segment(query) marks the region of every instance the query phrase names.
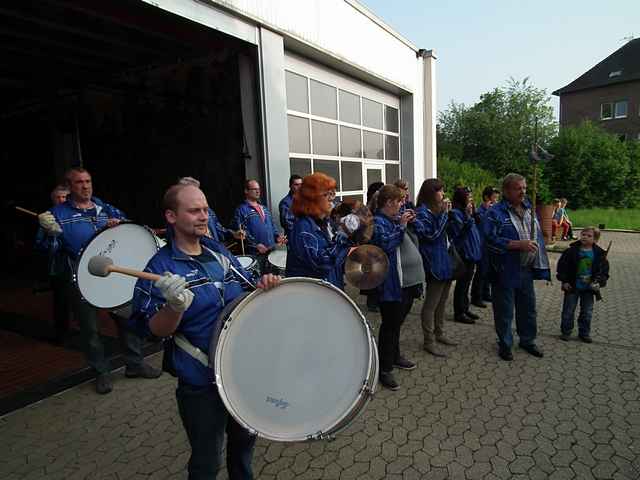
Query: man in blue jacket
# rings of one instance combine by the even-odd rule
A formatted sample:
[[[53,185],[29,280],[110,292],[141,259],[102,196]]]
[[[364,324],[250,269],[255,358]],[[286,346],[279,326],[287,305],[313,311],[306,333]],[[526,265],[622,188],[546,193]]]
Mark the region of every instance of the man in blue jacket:
[[[178,184],[168,188],[163,201],[170,240],[148,263],[144,271],[164,275],[158,281],[140,280],[136,283],[131,321],[142,336],[173,337],[166,340],[165,365],[179,379],[176,394],[178,410],[192,450],[188,466],[188,479],[193,480],[215,479],[222,462],[221,455],[224,448],[224,436],[227,432],[227,468],[230,479],[253,479],[251,463],[255,437],[234,420],[226,409],[216,387],[214,370],[210,369],[207,355],[214,333],[219,326],[219,315],[224,306],[242,294],[248,283],[240,277],[251,278],[242,268],[235,257],[219,242],[207,236],[208,204],[203,192],[195,186]],[[281,278],[271,275],[264,275],[257,284],[258,288],[268,289],[277,286]],[[240,274],[233,272],[232,265]]]
[[[537,324],[536,301],[533,281],[541,279],[550,281],[550,269],[539,221],[535,221],[535,241],[531,239],[531,215],[535,215],[526,196],[526,179],[518,174],[510,173],[502,180],[503,199],[487,212],[485,225],[485,237],[489,254],[490,271],[489,276],[493,289],[493,306],[495,327],[498,339],[500,358],[506,361],[514,360],[511,352],[513,341],[511,327],[515,309],[516,324],[520,347],[533,356],[542,357],[544,353],[536,346]]]
[[[269,252],[275,248],[276,243],[280,245],[286,243],[286,238],[279,233],[273,222],[272,215],[269,209],[260,203],[261,189],[260,184],[255,180],[248,180],[245,184],[245,201],[236,209],[232,223],[232,228],[245,231],[247,241],[247,253],[252,254],[257,256],[262,270],[264,269],[266,258]]]
[[[295,217],[291,211],[291,208],[294,194],[300,189],[303,180],[301,176],[294,174],[289,178],[289,187],[290,189],[288,193],[279,203],[279,215],[280,223],[286,236],[288,237],[293,229],[293,225],[295,222]]]
[[[105,394],[113,390],[109,374],[110,368],[99,333],[97,309],[83,300],[77,288],[71,286],[71,272],[74,272],[81,250],[98,231],[106,227],[113,227],[126,218],[123,212],[93,196],[92,179],[88,171],[80,167],[75,167],[66,172],[65,179],[71,191],[66,201],[39,215],[40,226],[46,232],[52,254],[61,249],[69,265],[69,275],[68,282],[71,289],[72,305],[74,316],[80,324],[82,340],[88,363],[97,372],[96,393]],[[141,339],[126,328],[125,320],[114,316],[122,342],[126,367],[125,376],[130,377],[157,378],[162,372],[143,362]]]

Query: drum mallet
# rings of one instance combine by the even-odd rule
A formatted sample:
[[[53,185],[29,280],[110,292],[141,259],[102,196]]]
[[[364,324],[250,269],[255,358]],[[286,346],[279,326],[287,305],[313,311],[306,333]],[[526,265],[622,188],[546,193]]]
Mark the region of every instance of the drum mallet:
[[[19,206],[14,206],[15,209],[24,213],[28,214],[32,216],[38,217],[39,214],[30,210],[23,208]]]
[[[158,280],[163,276],[156,274],[137,270],[125,267],[122,267],[114,264],[112,258],[102,255],[98,255],[91,258],[88,263],[88,270],[93,276],[106,277],[112,272],[135,277],[156,282]]]

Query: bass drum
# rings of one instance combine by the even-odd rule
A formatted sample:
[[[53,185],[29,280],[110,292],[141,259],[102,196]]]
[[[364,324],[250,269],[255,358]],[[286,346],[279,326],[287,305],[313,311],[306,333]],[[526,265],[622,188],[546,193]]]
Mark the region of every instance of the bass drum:
[[[104,309],[115,310],[128,305],[132,300],[136,281],[135,277],[113,273],[106,277],[93,276],[88,270],[88,263],[93,256],[102,255],[110,257],[116,265],[143,271],[149,261],[160,248],[159,240],[150,229],[144,226],[132,223],[122,223],[112,227],[101,230],[85,245],[81,251],[74,275],[76,285],[83,299],[95,307]]]
[[[257,290],[237,300],[222,312],[218,331],[211,340],[209,363],[214,370],[217,387],[229,412],[245,428],[261,437],[275,441],[292,442],[330,438],[344,428],[364,410],[376,388],[378,376],[378,355],[371,328],[354,302],[343,292],[327,282],[309,278],[293,277],[282,280],[280,286],[268,291]]]

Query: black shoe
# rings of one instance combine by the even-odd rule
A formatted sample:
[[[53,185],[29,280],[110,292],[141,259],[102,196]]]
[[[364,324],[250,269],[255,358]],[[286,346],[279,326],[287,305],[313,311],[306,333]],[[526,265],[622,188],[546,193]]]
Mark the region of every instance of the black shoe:
[[[472,319],[463,314],[464,315],[456,316],[454,317],[454,321],[458,323],[471,324],[475,324],[475,320]]]
[[[143,363],[138,366],[132,367],[127,366],[125,370],[125,376],[128,378],[141,378],[152,379],[157,378],[163,374],[161,370],[157,369],[146,363]]]
[[[485,302],[492,303],[492,297],[490,296],[486,296],[484,297],[483,298],[483,299]]]
[[[468,311],[463,314],[465,315],[473,320],[478,320],[480,317],[476,314],[470,311]]]
[[[513,355],[510,349],[502,348],[500,348],[498,354],[501,359],[505,361],[513,361]]]
[[[542,351],[534,344],[530,344],[532,345],[520,345],[520,349],[521,348],[531,355],[532,355],[538,358],[542,358],[544,356]]]
[[[111,392],[113,387],[112,388],[112,384],[109,373],[104,373],[102,374],[98,374],[95,385],[96,392],[99,394],[107,394]]]
[[[396,367],[403,370],[412,370],[416,368],[417,367],[416,363],[413,362],[401,356],[392,364]]]
[[[593,343],[593,341],[591,337],[587,335],[583,336],[579,336],[580,340],[585,343],[589,343],[587,344]]]
[[[487,308],[487,306],[484,302],[480,300],[475,300],[477,301],[472,301],[471,304],[476,307],[481,308]]]
[[[562,333],[559,338],[560,338],[560,340],[567,342],[570,340],[570,334],[568,334]]]
[[[370,312],[375,313],[379,313],[380,311],[379,306],[375,305],[367,305],[367,310]]]
[[[381,372],[379,376],[380,382],[383,386],[393,391],[397,391],[400,387],[393,375],[392,372]]]

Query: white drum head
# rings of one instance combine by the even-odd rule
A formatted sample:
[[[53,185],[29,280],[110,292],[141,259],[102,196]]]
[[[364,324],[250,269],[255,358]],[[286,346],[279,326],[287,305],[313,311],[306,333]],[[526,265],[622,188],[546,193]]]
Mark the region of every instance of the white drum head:
[[[371,377],[377,374],[377,352],[367,323],[355,304],[341,291],[326,282],[312,279],[294,277],[283,280],[280,286],[268,291],[255,291],[241,301],[233,311],[221,332],[215,353],[216,383],[227,408],[237,421],[264,438],[279,441],[301,441],[318,438],[335,431],[337,426],[352,418],[364,406],[363,397],[371,394],[362,390],[366,385],[375,386],[376,378],[371,382]]]
[[[246,255],[239,255],[241,256],[236,256],[236,257],[243,269],[248,270],[254,267],[257,262],[257,261],[254,257]]]
[[[151,258],[158,250],[156,238],[150,230],[143,226],[131,223],[123,223],[111,228],[103,230],[91,239],[81,252],[76,274],[76,282],[82,296],[90,304],[98,308],[113,309],[126,305],[133,297],[134,288],[137,278],[116,273],[112,273],[106,277],[100,277],[92,275],[87,268],[89,260],[95,255],[104,255],[110,257],[116,265],[140,270],[144,269]]]
[[[269,253],[268,258],[268,262],[272,265],[284,271],[286,267],[287,251],[284,249],[276,249]]]

